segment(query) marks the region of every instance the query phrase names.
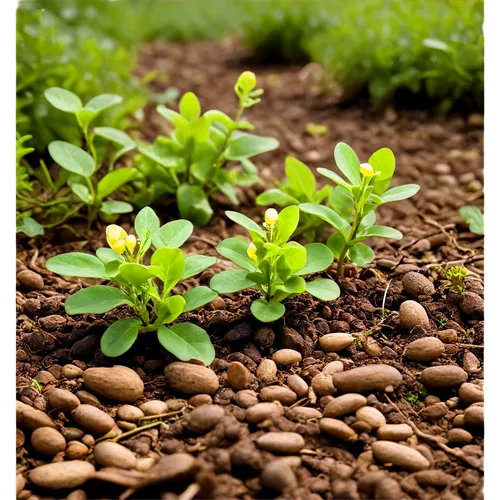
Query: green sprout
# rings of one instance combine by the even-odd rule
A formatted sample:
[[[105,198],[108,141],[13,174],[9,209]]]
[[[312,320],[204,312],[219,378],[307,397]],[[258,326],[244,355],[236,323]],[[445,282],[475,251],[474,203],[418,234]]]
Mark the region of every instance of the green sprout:
[[[462,266],[453,266],[447,269],[441,270],[441,273],[445,279],[444,285],[460,295],[464,295],[467,292],[464,280],[467,274],[467,269]]]

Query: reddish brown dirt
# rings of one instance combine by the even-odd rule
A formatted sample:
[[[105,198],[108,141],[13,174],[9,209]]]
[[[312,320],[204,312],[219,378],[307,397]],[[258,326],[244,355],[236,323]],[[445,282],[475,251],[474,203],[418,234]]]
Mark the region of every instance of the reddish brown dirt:
[[[282,416],[261,427],[244,424],[242,409],[234,403],[226,375],[227,362],[240,361],[253,372],[260,361],[282,346],[300,350],[303,360],[298,366],[277,371],[282,384],[290,373],[299,373],[308,383],[328,362],[340,359],[346,368],[381,362],[394,366],[403,374],[403,384],[389,398],[402,410],[400,414],[381,393],[376,404],[390,423],[414,422],[422,432],[442,438],[452,426],[453,418],[464,409],[448,408],[446,415],[435,423],[422,414],[425,394],[418,375],[426,366],[446,364],[464,365],[465,357],[476,356],[480,367],[469,372],[469,381],[482,378],[483,318],[470,316],[458,307],[456,297],[445,287],[437,269],[445,264],[465,265],[471,274],[467,281],[468,290],[483,294],[483,238],[470,233],[456,210],[467,203],[482,206],[482,129],[475,117],[436,117],[422,111],[387,111],[381,115],[364,108],[336,106],[328,95],[316,92],[312,68],[258,66],[241,62],[245,54],[231,43],[200,43],[181,45],[158,43],[144,47],[137,72],[143,75],[154,69],[168,72],[168,84],[198,94],[204,110],[216,108],[233,115],[235,103],[232,87],[242,69],[254,70],[265,92],[262,103],[247,113],[258,134],[278,137],[280,149],[257,158],[263,184],[244,192],[240,211],[260,219],[264,210],[254,204],[254,195],[282,178],[285,155],[291,154],[312,167],[333,168],[333,148],[339,140],[350,144],[363,162],[379,147],[391,147],[398,163],[393,185],[414,182],[422,186],[415,198],[380,208],[377,221],[397,228],[406,236],[399,242],[373,239],[372,243],[377,259],[363,270],[350,266],[348,276],[341,284],[343,292],[339,300],[327,304],[305,296],[289,301],[285,318],[272,326],[277,339],[271,348],[259,348],[252,338],[258,326],[248,313],[254,292],[244,292],[224,298],[224,305],[210,305],[188,318],[207,328],[215,345],[217,358],[212,367],[219,377],[221,387],[213,399],[241,423],[241,449],[265,430],[295,431],[305,436],[308,451],[296,473],[300,487],[283,493],[283,498],[358,498],[351,490],[336,491],[334,466],[343,463],[353,468],[354,483],[360,479],[359,456],[376,438],[366,433],[355,444],[345,444],[319,433],[317,421],[295,422]],[[17,373],[18,399],[43,408],[43,399],[29,385],[39,370],[49,370],[57,380],[49,385],[77,389],[82,385],[81,378],[69,383],[59,374],[62,366],[71,362],[83,368],[121,364],[134,368],[146,384],[142,401],[177,397],[166,390],[163,368],[174,359],[159,347],[155,337],[141,339],[129,353],[115,360],[104,357],[99,348],[99,337],[114,318],[129,314],[125,308],[100,316],[66,316],[63,305],[67,294],[89,284],[92,280],[62,279],[45,270],[46,258],[78,248],[74,241],[63,242],[61,233],[52,232],[42,239],[20,241],[18,248],[18,271],[27,267],[43,276],[44,289],[30,292],[17,283]],[[187,451],[198,457],[201,465],[196,480],[200,488],[199,498],[268,498],[274,495],[262,487],[258,479],[262,464],[270,460],[270,453],[249,450],[239,468],[234,465],[235,442],[223,438],[220,430],[199,438],[185,433],[179,423],[168,429],[144,431],[145,453],[168,454],[170,449]],[[384,468],[399,482],[406,498],[481,498],[483,435],[475,431],[473,443],[462,448],[465,461],[444,451],[426,437],[417,440],[431,448],[435,466],[453,478],[445,488],[417,483],[410,474],[395,467]],[[399,305],[410,297],[401,284],[403,274],[416,269],[435,283],[436,294],[419,298],[429,317],[430,328],[403,332],[399,324]],[[185,248],[189,252],[217,255],[215,247],[221,239],[243,231],[225,218],[222,211],[231,207],[222,199],[215,217],[206,228],[197,228]],[[458,337],[436,361],[421,364],[407,361],[402,352],[407,343],[446,328],[456,329]],[[351,332],[358,340],[339,354],[322,352],[317,341],[322,334],[339,331]],[[190,483],[136,491],[131,498],[175,498]],[[150,108],[140,134],[149,140],[166,131],[164,120]],[[47,461],[33,451],[28,442],[18,449],[18,466],[30,468]],[[105,490],[91,483],[86,489],[90,498],[117,498],[124,488]],[[229,265],[221,260],[198,279],[187,280],[186,286],[206,284],[213,273]],[[103,225],[88,235],[87,251],[103,246]],[[310,137],[305,129],[310,122],[328,126],[327,135]],[[368,337],[380,347],[376,357],[366,353]],[[158,213],[164,223],[177,214],[158,208]],[[437,394],[444,402],[457,394],[452,390]],[[384,318],[381,311],[384,293],[388,287]],[[335,265],[324,274],[335,278]],[[47,493],[33,488],[34,493],[44,498]],[[322,400],[316,403],[302,404],[322,408]],[[168,85],[155,84],[159,92]],[[256,459],[255,470],[249,466]]]

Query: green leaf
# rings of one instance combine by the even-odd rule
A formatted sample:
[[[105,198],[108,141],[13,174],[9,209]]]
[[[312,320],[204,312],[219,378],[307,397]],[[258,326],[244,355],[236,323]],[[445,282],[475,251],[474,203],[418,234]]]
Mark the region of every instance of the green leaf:
[[[292,205],[283,209],[279,214],[278,219],[273,234],[274,243],[279,246],[285,244],[295,231],[299,223],[300,213],[299,209],[296,205]]]
[[[137,338],[141,325],[141,321],[136,318],[128,318],[126,319],[120,319],[108,327],[101,339],[101,350],[105,356],[112,357],[116,357],[121,355],[128,351],[132,346]]]
[[[291,188],[297,192],[302,193],[309,199],[312,199],[316,191],[316,183],[314,175],[306,165],[300,161],[290,156],[285,159],[285,171]]]
[[[193,230],[193,224],[187,220],[180,219],[165,224],[153,233],[152,236],[153,245],[158,249],[163,247],[176,248],[180,247],[191,235]]]
[[[218,294],[209,288],[205,286],[199,286],[184,293],[183,296],[186,302],[184,306],[183,312],[188,312],[199,308],[211,302],[218,297]]]
[[[72,315],[89,313],[100,314],[105,313],[123,304],[130,304],[130,298],[124,293],[120,289],[108,286],[97,285],[82,289],[69,296],[65,303],[65,309],[66,313]]]
[[[176,320],[183,312],[186,302],[182,296],[178,295],[173,295],[175,296],[170,296],[163,299],[158,303],[157,310],[157,318],[155,323],[160,324],[169,323]]]
[[[183,280],[189,278],[198,274],[202,272],[209,267],[216,263],[217,259],[216,257],[194,254],[192,254],[185,257],[185,265],[184,272],[181,278]]]
[[[372,166],[375,173],[380,172],[380,174],[373,178],[372,183],[375,194],[382,195],[389,185],[394,173],[396,162],[393,152],[388,148],[381,148],[373,153],[367,162]]]
[[[53,87],[45,90],[44,94],[47,99],[51,105],[60,110],[65,112],[74,113],[78,111],[82,107],[82,103],[80,99],[77,95],[70,91],[57,87]]]
[[[252,157],[257,155],[277,149],[279,147],[279,143],[274,137],[261,137],[241,132],[237,134],[233,134],[230,144],[225,153],[226,160],[230,160],[237,161]]]
[[[230,270],[221,272],[212,277],[210,281],[210,288],[219,293],[233,293],[256,285],[254,282],[247,278],[248,271],[243,269],[244,270]]]
[[[96,254],[97,258],[104,264],[107,264],[108,262],[117,261],[124,262],[124,258],[112,249],[110,248],[104,247],[100,247],[102,248],[97,249]]]
[[[185,263],[182,251],[177,248],[161,247],[155,251],[151,258],[151,266],[150,270],[153,274],[153,266],[158,268],[162,271],[158,275],[164,282],[164,286],[163,295],[166,296],[182,277],[184,272]]]
[[[281,248],[280,252],[287,265],[292,273],[295,273],[304,268],[306,264],[307,260],[307,251],[303,246],[296,242],[292,241],[293,242],[289,242]]]
[[[353,196],[351,192],[343,187],[339,185],[334,188],[330,194],[329,199],[329,203],[332,209],[340,216],[347,221],[354,220],[355,213],[355,209]]]
[[[150,239],[154,233],[160,229],[160,221],[154,210],[149,207],[145,207],[141,210],[140,210],[135,219],[134,225],[135,231],[138,237],[141,242],[141,246],[145,244],[146,240]],[[150,242],[144,250],[145,251],[150,247]]]
[[[311,274],[323,271],[324,270],[331,266],[334,256],[331,250],[323,244],[319,243],[306,244],[305,247],[307,254],[307,258],[306,265],[296,274],[302,275]]]
[[[97,194],[100,199],[104,199],[123,185],[129,182],[137,176],[137,172],[135,169],[127,168],[120,168],[122,169],[115,170],[105,175],[99,182],[97,186]]]
[[[240,238],[235,237],[233,238],[227,238],[219,243],[216,248],[219,254],[230,260],[238,266],[249,271],[253,271],[257,268],[253,261],[248,256],[247,251],[249,244]]]
[[[104,264],[95,256],[83,253],[75,252],[59,255],[58,255],[47,260],[46,265],[47,269],[55,273],[66,276],[74,276],[86,278],[105,278],[105,273]]]
[[[308,293],[321,300],[330,301],[337,299],[340,295],[340,290],[336,282],[332,280],[328,279],[318,279],[307,283],[306,289]]]
[[[446,52],[451,52],[449,45],[442,41],[437,39],[429,38],[427,38],[422,41],[422,43],[425,47]]]
[[[341,253],[344,248],[346,242],[344,236],[339,232],[334,232],[328,239],[326,245],[331,250],[335,257],[339,257]]]
[[[162,326],[158,329],[158,337],[159,341],[164,348],[182,361],[198,360],[202,362],[207,366],[211,364],[215,357],[215,351],[208,335],[202,328],[190,323],[179,323],[169,328]]]
[[[139,288],[149,280],[152,276],[146,266],[136,263],[127,263],[122,263],[119,267],[119,272],[120,274],[126,282],[137,288]]]
[[[384,203],[403,200],[411,197],[417,193],[420,189],[420,186],[416,184],[405,184],[407,185],[398,186],[390,189],[380,196]]]
[[[326,177],[334,182],[339,185],[349,190],[353,187],[352,186],[336,173],[328,169],[322,168],[318,168],[317,171],[322,175]]]
[[[91,155],[82,149],[69,143],[62,141],[53,141],[48,145],[49,152],[53,160],[64,169],[87,178],[91,177],[95,169],[95,163]]]
[[[266,191],[260,194],[256,199],[257,204],[264,206],[272,205],[274,204],[281,207],[285,207],[291,205],[298,205],[299,201],[295,198],[285,193],[279,189],[274,188]]]
[[[109,200],[102,202],[99,211],[105,214],[120,214],[129,213],[133,212],[133,207],[130,203],[122,201],[114,200]]]
[[[213,212],[206,194],[200,186],[195,185],[181,184],[177,190],[177,203],[181,217],[183,217],[198,225],[203,226],[207,224],[213,216]]]
[[[469,226],[470,232],[480,235],[484,235],[484,216],[481,212],[479,208],[475,206],[471,206],[467,205],[459,208],[458,212],[462,216]]]
[[[188,92],[183,95],[180,101],[179,109],[181,114],[183,118],[190,122],[200,117],[201,112],[201,108],[200,103],[196,95],[192,92]]]
[[[395,229],[391,228],[387,226],[372,226],[365,229],[359,233],[357,238],[350,241],[355,242],[360,241],[369,237],[379,237],[399,240],[403,237],[402,233]]]
[[[289,294],[299,294],[303,293],[306,289],[306,283],[304,279],[298,276],[292,276],[286,280],[283,284],[278,286],[277,289],[281,290]]]
[[[248,230],[258,234],[261,238],[265,238],[265,232],[262,227],[261,227],[255,222],[246,216],[240,213],[232,211],[226,211],[225,213],[227,217],[236,223]]]
[[[275,321],[280,318],[285,314],[286,310],[285,306],[278,302],[268,302],[264,299],[261,298],[254,301],[251,306],[251,312],[259,321],[264,322],[270,322]]]
[[[70,174],[67,182],[72,192],[83,202],[87,204],[92,204],[92,196],[90,192],[89,187],[84,177],[80,175],[74,174]]]
[[[331,225],[341,232],[346,239],[351,229],[350,224],[339,215],[335,211],[328,207],[321,205],[309,203],[304,204],[300,204],[299,209],[309,214],[315,215]]]
[[[25,217],[21,219],[20,224],[16,228],[16,233],[21,232],[25,233],[29,237],[33,237],[44,234],[44,229],[37,221],[30,217]]]
[[[104,264],[106,278],[110,278],[116,280],[114,281],[118,281],[121,279],[117,276],[119,275],[119,270],[120,266],[123,262],[119,260],[112,260]]]
[[[136,145],[135,141],[128,136],[128,134],[121,130],[111,127],[95,127],[92,132],[97,136],[104,138],[115,144],[125,147],[129,146],[133,147]]]
[[[90,111],[96,115],[117,104],[121,103],[124,99],[120,96],[112,94],[103,94],[93,98],[85,105],[84,109]]]
[[[344,175],[352,184],[357,185],[361,184],[360,169],[360,162],[356,154],[351,147],[346,144],[341,142],[336,145],[334,152],[334,156],[337,166]]]
[[[367,245],[360,242],[349,248],[347,256],[353,262],[359,266],[363,267],[371,262],[374,258],[375,254],[372,248]]]

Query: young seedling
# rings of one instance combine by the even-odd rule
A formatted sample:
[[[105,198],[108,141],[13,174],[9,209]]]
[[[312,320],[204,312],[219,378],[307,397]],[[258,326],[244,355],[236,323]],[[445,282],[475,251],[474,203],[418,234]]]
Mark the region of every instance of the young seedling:
[[[88,218],[90,223],[99,215],[107,221],[113,221],[117,215],[131,212],[134,207],[125,201],[107,200],[109,196],[136,177],[137,173],[134,169],[120,169],[112,172],[115,163],[122,155],[134,149],[135,143],[124,131],[110,127],[96,127],[90,130],[91,123],[107,109],[122,102],[122,98],[118,95],[104,94],[94,97],[84,106],[78,96],[72,92],[61,88],[54,87],[45,90],[45,96],[52,105],[59,110],[74,115],[83,133],[87,147],[90,153],[79,147],[68,142],[57,140],[50,143],[48,149],[53,160],[67,172],[66,181],[72,191],[82,203],[88,207]],[[117,148],[109,163],[110,172],[98,181],[96,174],[100,167],[100,156],[96,147],[96,136],[114,144]]]
[[[337,277],[342,278],[344,271],[344,261],[349,260],[360,266],[370,263],[374,257],[373,249],[361,242],[371,237],[378,237],[394,239],[402,239],[402,233],[390,227],[376,225],[375,209],[385,203],[406,199],[417,193],[420,188],[418,184],[408,184],[388,189],[395,169],[395,157],[390,149],[382,148],[372,154],[367,163],[361,164],[355,152],[345,143],[338,143],[335,149],[334,156],[338,167],[347,180],[329,169],[319,168],[318,172],[338,185],[332,191],[329,197],[330,208],[325,206],[311,203],[300,204],[299,208],[305,213],[318,216],[337,230],[327,241],[327,245],[338,259]]]
[[[480,235],[484,235],[484,216],[478,207],[469,205],[459,208],[458,212],[467,223],[469,225],[469,229],[472,233]]]
[[[169,137],[159,136],[154,145],[139,147],[140,154],[136,159],[137,168],[143,175],[142,179],[135,183],[140,191],[129,199],[140,206],[148,205],[162,197],[175,197],[181,217],[200,225],[206,225],[214,214],[209,200],[216,192],[221,192],[235,205],[239,204],[237,187],[251,185],[259,180],[256,167],[250,159],[259,154],[274,150],[280,145],[273,137],[261,137],[245,132],[253,129],[253,125],[242,118],[243,112],[258,103],[263,93],[263,89],[256,89],[256,77],[252,72],[246,71],[240,75],[235,86],[235,92],[239,100],[234,120],[219,110],[209,110],[202,115],[200,102],[194,93],[188,91],[181,99],[178,113],[162,105],[158,106],[157,110],[174,128]],[[238,168],[228,169],[229,162],[237,162]]]
[[[447,269],[441,269],[441,273],[445,280],[444,285],[450,288],[451,290],[460,295],[465,295],[466,291],[465,281],[464,281],[467,274],[467,269],[462,266],[453,266]]]
[[[278,213],[275,209],[269,208],[265,214],[265,221],[262,227],[244,215],[236,212],[229,211],[225,214],[235,222],[248,230],[252,243],[249,244],[240,238],[229,238],[222,241],[216,248],[219,253],[242,269],[224,271],[214,276],[210,282],[210,287],[220,293],[230,293],[256,286],[263,296],[251,304],[252,314],[261,322],[273,322],[285,314],[285,307],[282,302],[291,297],[307,292],[321,300],[335,300],[341,294],[338,285],[331,279],[317,279],[306,283],[304,276],[323,271],[333,263],[333,254],[324,244],[314,243],[304,246],[289,240],[297,228],[299,221],[299,208],[291,205]]]
[[[198,360],[208,365],[214,360],[215,352],[208,336],[202,328],[190,323],[180,323],[167,327],[183,313],[199,308],[215,299],[218,295],[208,287],[202,286],[190,290],[181,295],[172,295],[172,291],[178,282],[198,274],[215,263],[217,258],[195,254],[185,257],[179,248],[191,235],[193,227],[189,221],[179,220],[160,226],[160,221],[152,209],[147,206],[137,214],[134,227],[139,240],[119,226],[111,225],[106,228],[106,238],[110,248],[99,248],[95,256],[77,252],[59,255],[48,260],[46,264],[50,271],[63,275],[108,280],[116,286],[97,285],[82,289],[68,298],[65,304],[65,310],[70,315],[90,313],[102,314],[122,305],[128,305],[134,310],[135,317],[118,320],[108,327],[101,339],[101,350],[106,356],[113,357],[120,356],[131,348],[139,334],[157,331],[158,340],[164,348],[183,361]],[[149,266],[143,263],[145,254],[152,245],[155,249]]]
[[[314,175],[306,165],[293,157],[289,156],[285,161],[286,182],[283,183],[276,188],[269,189],[258,196],[256,200],[258,204],[266,206],[273,205],[284,207],[306,203],[322,204],[328,197],[332,190],[332,186],[326,185],[318,192]],[[299,224],[293,236],[303,235],[309,241],[314,241],[324,228],[325,224],[321,219],[316,216],[301,212]]]

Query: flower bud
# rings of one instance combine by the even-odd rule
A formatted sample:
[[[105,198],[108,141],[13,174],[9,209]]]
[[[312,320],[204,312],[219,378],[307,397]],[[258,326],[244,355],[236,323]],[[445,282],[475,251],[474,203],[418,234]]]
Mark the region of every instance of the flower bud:
[[[278,219],[278,213],[275,208],[271,208],[266,210],[265,215],[265,220],[266,224],[272,227],[274,226]]]
[[[115,224],[113,224],[106,227],[106,238],[109,245],[112,249],[114,244],[120,240],[125,240],[127,237],[127,233],[122,227]]]
[[[363,176],[368,177],[372,177],[374,174],[374,172],[373,168],[370,164],[366,163],[362,163],[360,166],[360,171]]]
[[[133,253],[133,251],[137,243],[136,237],[133,235],[131,234],[127,236],[126,241],[126,247],[130,253]]]
[[[124,239],[119,239],[121,240],[117,240],[113,245],[110,245],[113,250],[118,254],[120,255],[124,253],[126,246],[126,240]]]
[[[254,89],[256,85],[256,76],[253,72],[249,71],[244,71],[239,77],[237,83],[238,86],[242,89],[248,93]]]
[[[247,251],[247,253],[248,257],[254,261],[258,260],[256,254],[257,250],[256,246],[252,243],[248,246]]]

